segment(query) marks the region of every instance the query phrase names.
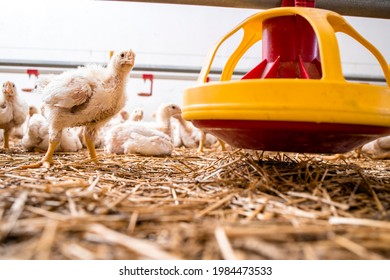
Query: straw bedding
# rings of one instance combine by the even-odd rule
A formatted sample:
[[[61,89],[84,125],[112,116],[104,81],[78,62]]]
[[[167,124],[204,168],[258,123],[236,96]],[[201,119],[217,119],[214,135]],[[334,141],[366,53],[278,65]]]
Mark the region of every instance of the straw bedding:
[[[40,169],[23,170],[16,167],[41,159],[42,154],[25,152],[16,146],[9,151],[0,150],[0,259],[390,259],[390,162],[351,157],[345,160],[332,161],[318,155],[263,153],[259,151],[235,150],[224,152],[209,150],[201,154],[191,149],[178,149],[169,157],[146,157],[134,155],[107,156],[99,150],[101,164],[97,166],[87,160],[87,152],[71,153],[57,153],[55,157],[56,165],[48,170]]]

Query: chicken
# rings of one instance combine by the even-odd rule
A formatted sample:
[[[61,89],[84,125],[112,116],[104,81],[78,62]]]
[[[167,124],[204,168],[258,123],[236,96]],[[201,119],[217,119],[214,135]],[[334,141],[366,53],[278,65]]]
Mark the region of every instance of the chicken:
[[[29,151],[37,151],[41,152],[47,150],[49,145],[49,128],[48,123],[46,119],[43,115],[39,114],[34,114],[29,120],[26,129],[25,133],[22,139],[22,144],[23,148]],[[81,150],[83,147],[81,142],[76,132],[71,128],[65,128],[62,132],[60,143],[56,147],[55,151],[64,152],[75,152]]]
[[[116,125],[124,122],[128,120],[129,120],[129,113],[124,109],[122,109],[119,113],[114,116],[104,127],[105,130],[107,130]]]
[[[78,138],[77,132],[73,129],[75,128],[67,128],[62,131],[61,140],[58,151],[67,152],[75,152],[81,150],[83,147],[79,137]]]
[[[176,116],[181,115],[181,109],[178,105],[170,103],[164,103],[159,106],[159,107],[156,113],[156,117],[155,121],[149,122],[141,122],[141,124],[151,128],[156,129],[168,135],[169,137],[171,134],[171,117],[175,117]]]
[[[0,104],[0,129],[4,129],[4,148],[9,149],[9,138],[14,128],[22,125],[26,118],[28,113],[28,104],[18,96],[17,90],[14,83],[7,81],[3,84],[2,90],[4,99]]]
[[[106,137],[105,152],[112,154],[139,154],[149,156],[159,156],[170,155],[172,152],[174,147],[169,136],[161,131],[140,125],[136,125],[128,126],[127,123],[122,123],[112,128],[108,133]]]
[[[170,155],[174,147],[170,138],[171,132],[171,117],[182,113],[179,106],[174,104],[162,104],[159,108],[156,114],[156,121],[148,122],[141,122],[129,121],[113,127],[107,134],[105,141],[105,153],[112,153],[120,154],[125,153],[136,153],[144,155],[153,155],[157,156],[162,155]]]
[[[46,151],[48,148],[48,125],[46,120],[44,116],[40,114],[34,114],[29,120],[24,134],[21,142],[24,149],[28,151]]]
[[[200,129],[196,128],[191,122],[185,120],[180,114],[174,117],[177,119],[179,124],[173,133],[177,134],[172,137],[176,147],[180,147],[182,145],[188,148],[198,148],[198,152],[203,152],[203,147],[210,147],[218,141],[223,149],[221,150],[226,150],[224,142],[220,140],[212,135],[205,133]]]
[[[100,148],[104,146],[104,137],[107,131],[108,131],[114,126],[124,122],[129,119],[129,115],[127,111],[123,108],[119,113],[114,116],[110,121],[103,126],[99,128],[97,132],[95,137],[94,144],[95,148]],[[75,127],[77,128],[73,128],[76,132],[83,146],[83,147],[87,147],[87,145],[84,136],[84,127]]]
[[[205,144],[206,142],[207,144],[207,137],[212,135],[210,135],[201,130],[200,131],[200,139],[199,143],[198,152],[203,152]],[[218,138],[216,138],[220,146],[222,151],[226,151],[226,149],[225,142]],[[213,135],[212,137],[214,137]]]
[[[26,119],[22,125],[15,128],[13,132],[13,136],[17,138],[22,139],[27,127],[28,122],[30,117],[34,114],[38,113],[38,109],[34,106],[29,106],[29,112]]]
[[[390,157],[390,136],[385,136],[380,138],[379,138],[366,144],[361,148],[361,152],[373,159],[389,159]]]
[[[173,117],[177,116],[181,114],[181,109],[178,105],[170,103],[162,103],[157,110],[155,119],[156,120],[147,122],[145,121],[140,122],[132,121],[129,120],[127,123],[129,126],[138,124],[146,127],[158,130],[170,136],[172,127],[171,124],[171,117]]]
[[[91,160],[98,163],[94,142],[98,129],[105,124],[124,107],[126,99],[125,89],[128,76],[134,65],[135,59],[134,51],[130,50],[115,54],[111,59],[107,67],[92,65],[81,67],[75,70],[68,71],[53,77],[43,89],[42,93],[45,106],[45,115],[47,119],[49,127],[49,146],[45,155],[42,160],[34,164],[22,166],[22,168],[33,168],[43,166],[47,168],[53,163],[53,154],[60,141],[61,133],[64,128],[84,126],[84,136],[86,144]]]
[[[131,122],[132,121],[142,121],[143,119],[143,115],[144,113],[142,108],[135,108],[132,112],[129,118]]]

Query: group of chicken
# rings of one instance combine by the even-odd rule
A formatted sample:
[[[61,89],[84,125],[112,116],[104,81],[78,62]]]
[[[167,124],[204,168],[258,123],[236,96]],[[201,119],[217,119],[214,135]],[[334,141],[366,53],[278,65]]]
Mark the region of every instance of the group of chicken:
[[[35,107],[30,106],[19,96],[14,83],[8,81],[3,84],[3,100],[0,104],[0,128],[4,131],[3,136],[5,149],[9,148],[9,139],[11,134],[21,130],[20,136],[23,148],[29,151],[46,151],[45,155],[41,161],[29,165],[21,166],[22,168],[49,167],[53,162],[53,155],[55,151],[63,151],[74,152],[86,147],[89,152],[92,161],[98,162],[95,147],[104,147],[104,152],[112,154],[122,154],[133,153],[151,156],[170,155],[175,147],[183,146],[193,148],[198,147],[198,151],[203,151],[203,147],[213,145],[218,139],[199,130],[190,123],[182,118],[180,106],[173,104],[162,104],[157,110],[154,121],[143,121],[143,108],[136,108],[130,115],[124,108],[126,101],[126,82],[135,62],[135,53],[131,50],[125,50],[114,55],[107,66],[93,65],[85,66],[56,75],[41,76],[37,79],[34,92],[42,96],[42,105],[39,112]],[[220,141],[223,150],[225,145]]]

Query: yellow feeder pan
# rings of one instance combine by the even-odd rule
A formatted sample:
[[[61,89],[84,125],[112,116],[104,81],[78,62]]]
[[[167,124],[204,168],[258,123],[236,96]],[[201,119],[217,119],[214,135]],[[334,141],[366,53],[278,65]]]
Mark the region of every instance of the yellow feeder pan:
[[[198,127],[220,138],[232,146],[242,148],[275,151],[319,153],[341,153],[349,151],[369,141],[390,133],[390,69],[381,53],[346,22],[339,14],[326,10],[310,8],[284,7],[263,11],[248,18],[219,41],[211,52],[200,74],[197,85],[185,90],[183,106],[183,117]],[[380,64],[387,82],[387,86],[351,83],[343,78],[337,40],[335,32],[342,32],[352,37],[369,50],[376,58]],[[226,62],[219,82],[207,82],[211,66],[221,44],[239,30],[244,30],[242,41]],[[270,45],[263,44],[263,62],[250,72],[242,80],[231,80],[235,66],[248,49],[257,42],[265,39],[273,41]],[[291,21],[296,21],[294,29],[305,30],[293,38],[293,44],[286,45],[284,32],[291,31]],[[312,30],[314,42],[307,42],[307,38],[302,33]],[[284,48],[293,49],[276,57],[275,50],[285,52]],[[277,38],[269,38],[275,34]],[[288,61],[292,56],[294,61]],[[268,56],[267,51],[273,53]]]

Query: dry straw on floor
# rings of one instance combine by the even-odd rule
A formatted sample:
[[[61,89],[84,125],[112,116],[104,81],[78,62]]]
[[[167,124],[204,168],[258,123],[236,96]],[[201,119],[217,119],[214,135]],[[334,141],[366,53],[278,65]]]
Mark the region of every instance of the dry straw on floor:
[[[223,153],[209,150],[202,154],[190,149],[177,149],[171,157],[145,157],[133,155],[106,156],[99,150],[101,164],[97,166],[86,161],[86,153],[60,153],[55,155],[56,165],[48,170],[44,169],[21,170],[17,166],[39,160],[43,154],[27,153],[15,147],[9,151],[1,150],[0,161],[0,259],[390,259],[390,161],[373,161],[367,158],[330,161],[318,155],[302,155],[236,150]]]

